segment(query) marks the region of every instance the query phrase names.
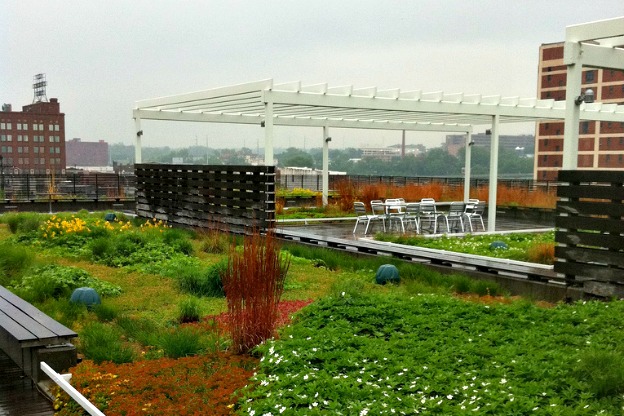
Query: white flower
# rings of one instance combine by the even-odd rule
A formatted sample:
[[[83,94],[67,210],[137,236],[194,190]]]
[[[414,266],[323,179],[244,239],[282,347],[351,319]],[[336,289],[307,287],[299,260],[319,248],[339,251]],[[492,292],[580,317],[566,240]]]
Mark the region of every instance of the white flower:
[[[308,376],[307,374],[303,376],[303,379],[306,380],[310,377]]]
[[[369,409],[365,408],[360,412],[360,416],[364,416],[368,414],[368,410]]]
[[[454,399],[453,398],[453,396],[454,395],[451,394],[447,395],[447,399],[450,400]]]
[[[508,381],[504,378],[502,378],[500,382],[500,384],[506,384],[507,382]]]

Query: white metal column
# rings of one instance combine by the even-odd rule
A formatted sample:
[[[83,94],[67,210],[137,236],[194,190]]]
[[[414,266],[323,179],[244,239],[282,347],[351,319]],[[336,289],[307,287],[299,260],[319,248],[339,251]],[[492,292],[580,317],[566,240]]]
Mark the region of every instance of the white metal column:
[[[265,136],[265,140],[264,147],[265,145],[264,165],[269,166],[274,164],[273,143],[273,102],[270,100],[264,103],[265,109],[265,118],[264,122]]]
[[[142,157],[141,140],[143,133],[142,129],[141,128],[141,119],[137,117],[136,119],[135,117],[135,163],[142,163]]]
[[[576,63],[569,61],[577,61],[578,56],[569,56],[576,55],[580,50],[577,45],[566,43],[565,48],[565,53],[569,58],[567,69],[566,92],[566,105],[565,116],[562,169],[567,170],[576,169],[578,165],[579,124],[580,120],[580,106],[576,104],[576,98],[580,96],[581,92],[582,76],[582,65],[580,62]]]
[[[472,142],[471,132],[466,132],[465,149],[465,155],[464,178],[464,202],[467,202],[470,197],[470,191],[471,169],[471,151],[473,143]]]
[[[329,129],[326,125],[323,128],[323,150],[322,183],[322,202],[323,206],[328,206],[328,184],[329,180],[328,159],[329,159],[328,154],[329,142],[332,140],[329,136]]]
[[[491,140],[490,161],[489,189],[488,202],[488,224],[487,228],[489,232],[495,231],[496,221],[497,191],[498,160],[499,146],[499,127],[500,115],[496,114],[492,118]]]

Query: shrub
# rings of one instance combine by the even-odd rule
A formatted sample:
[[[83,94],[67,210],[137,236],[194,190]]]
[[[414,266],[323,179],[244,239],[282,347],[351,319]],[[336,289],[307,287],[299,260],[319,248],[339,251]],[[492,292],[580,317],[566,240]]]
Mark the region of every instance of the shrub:
[[[270,230],[263,238],[256,229],[252,235],[247,235],[244,239],[242,252],[237,251],[232,245],[228,261],[228,266],[223,276],[223,283],[227,301],[228,311],[228,327],[231,333],[235,351],[239,353],[246,353],[263,341],[273,336],[278,316],[278,305],[283,290],[285,277],[290,264],[288,259],[283,259],[275,235]]]
[[[599,350],[593,349],[581,355],[576,373],[580,381],[584,381],[588,383],[592,392],[599,398],[619,395],[624,392],[624,355],[616,351]]]
[[[146,318],[135,318],[125,315],[121,315],[116,318],[116,323],[124,332],[128,340],[132,342],[137,342],[145,346],[152,346],[157,344],[157,335],[160,329],[156,323]]]
[[[100,321],[105,322],[110,322],[116,319],[118,315],[117,309],[109,305],[103,303],[101,304],[95,305],[92,309],[95,314]]]
[[[538,243],[529,247],[527,251],[527,256],[530,262],[540,263],[545,264],[553,264],[555,259],[555,243]]]
[[[500,287],[496,283],[482,280],[478,280],[473,282],[473,284],[471,292],[478,294],[480,296],[487,296],[485,295],[496,296],[501,293]]]
[[[134,358],[134,350],[129,346],[124,344],[121,339],[122,334],[119,329],[109,324],[103,324],[96,321],[85,326],[80,335],[80,343],[82,351],[86,358],[90,359],[99,364],[105,361],[110,361],[117,364],[132,362]]]
[[[166,331],[160,334],[158,342],[158,346],[162,349],[165,356],[171,358],[180,358],[200,354],[203,350],[202,340],[200,334],[195,328],[188,326],[184,326]]]
[[[47,299],[44,303],[37,305],[40,310],[55,320],[68,327],[71,328],[77,320],[83,317],[87,312],[85,305],[71,302],[67,299]]]
[[[201,242],[200,245],[200,250],[207,253],[220,254],[225,253],[228,251],[230,244],[230,238],[228,234],[220,230],[211,228],[211,229],[204,230],[197,232]]]
[[[14,280],[22,276],[25,271],[34,263],[34,254],[26,248],[18,245],[2,242],[0,245],[0,285],[7,286]]]
[[[227,258],[222,261],[211,265],[206,268],[201,267],[198,263],[186,264],[181,264],[177,262],[178,266],[175,275],[171,269],[167,271],[167,275],[176,276],[180,290],[195,296],[220,297],[224,296],[222,277],[227,267]]]
[[[182,323],[198,322],[201,316],[200,305],[198,301],[195,297],[188,297],[179,304],[178,321]]]
[[[189,232],[185,230],[174,228],[168,228],[163,234],[163,240],[164,244],[171,246],[175,252],[181,253],[187,255],[191,255],[193,252],[193,247],[190,238]]]

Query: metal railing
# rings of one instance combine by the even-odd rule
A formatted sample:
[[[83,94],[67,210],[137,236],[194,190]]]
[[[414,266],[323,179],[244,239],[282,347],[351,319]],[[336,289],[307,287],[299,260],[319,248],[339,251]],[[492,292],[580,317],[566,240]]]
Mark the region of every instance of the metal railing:
[[[364,175],[329,175],[329,185],[330,189],[336,189],[335,184],[340,181],[348,181],[357,186],[381,184],[393,186],[439,184],[452,187],[463,187],[464,183],[464,177],[431,177],[421,176],[417,177],[399,176]],[[302,175],[282,174],[277,176],[276,181],[278,186],[282,189],[286,189],[291,190],[297,188],[307,189],[315,191],[322,191],[322,179],[321,175]],[[531,179],[521,178],[499,178],[497,184],[507,186],[513,188],[525,189],[529,191],[542,190],[548,192],[555,192],[558,182],[554,181],[539,181]],[[472,177],[470,181],[471,188],[485,187],[489,185],[489,178]]]
[[[40,174],[12,174],[2,173],[0,177],[0,200],[17,202],[21,201],[66,200],[117,200],[134,199],[136,179],[134,175],[124,175],[103,173],[85,174],[52,175]]]

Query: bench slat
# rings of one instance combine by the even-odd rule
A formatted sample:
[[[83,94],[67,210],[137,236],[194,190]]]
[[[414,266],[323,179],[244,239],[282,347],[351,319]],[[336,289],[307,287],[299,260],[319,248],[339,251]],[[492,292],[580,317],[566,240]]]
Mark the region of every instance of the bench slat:
[[[19,310],[33,321],[37,323],[52,333],[52,336],[65,337],[73,338],[77,336],[75,332],[56,321],[51,318],[29,303],[14,294],[2,286],[0,286],[0,300],[4,300],[15,308]],[[1,306],[0,309],[5,310]],[[23,323],[19,319],[18,322]],[[50,336],[49,334],[46,338]]]
[[[55,338],[57,335],[33,319],[28,315],[4,299],[0,298],[0,311],[1,311],[8,316],[9,320],[21,326],[30,333],[25,337],[22,337],[20,333],[14,334],[14,335],[20,342],[29,341],[35,339]],[[2,325],[4,325],[5,321],[2,321]]]
[[[10,335],[15,338],[20,342],[25,341],[37,339],[37,337],[33,334],[27,330],[21,325],[16,322],[8,315],[1,310],[0,311],[0,330],[3,330]]]

